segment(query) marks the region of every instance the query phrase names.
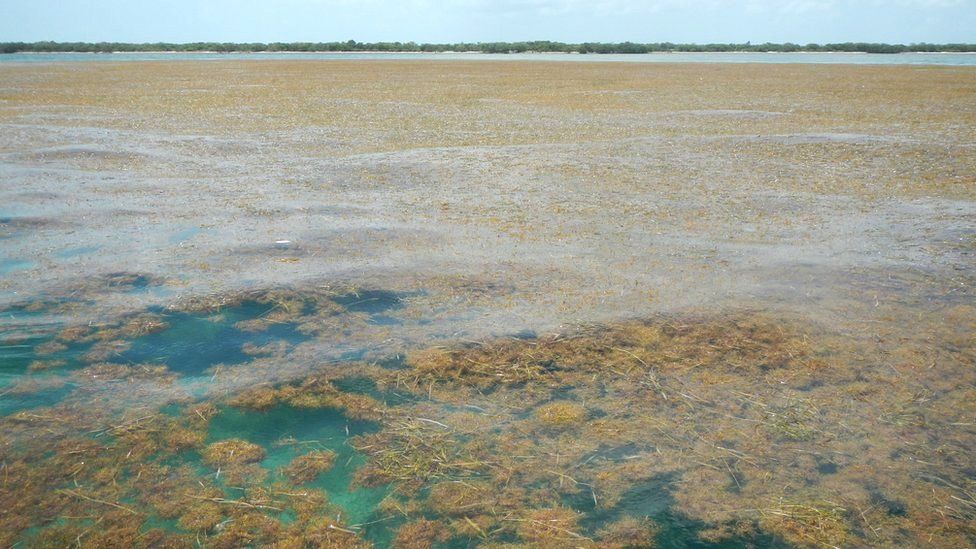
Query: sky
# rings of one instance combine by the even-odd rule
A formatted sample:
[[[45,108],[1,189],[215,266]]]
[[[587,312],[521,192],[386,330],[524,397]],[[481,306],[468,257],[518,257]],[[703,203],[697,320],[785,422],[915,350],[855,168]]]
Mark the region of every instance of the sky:
[[[567,42],[770,42],[821,43],[854,41],[898,43],[934,42],[941,43],[959,42],[976,43],[976,0],[435,0],[5,0],[0,0],[0,41],[61,41],[180,42],[203,41],[237,42],[346,41],[486,42],[493,41],[548,40]]]

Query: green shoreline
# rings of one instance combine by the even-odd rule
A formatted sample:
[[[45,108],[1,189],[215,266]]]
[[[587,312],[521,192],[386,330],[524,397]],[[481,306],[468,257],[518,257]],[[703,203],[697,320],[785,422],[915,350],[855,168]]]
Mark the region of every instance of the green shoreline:
[[[372,52],[409,53],[414,52],[557,53],[638,54],[676,52],[764,52],[869,53],[976,53],[976,44],[893,44],[854,42],[821,44],[765,43],[760,44],[744,43],[680,44],[666,42],[652,43],[621,42],[617,43],[568,43],[544,41],[455,43],[378,42],[367,43],[351,40],[343,42],[238,43],[203,42],[183,43],[61,42],[46,41],[36,42],[0,42],[0,53],[67,53],[158,52],[209,52],[226,53],[257,52]]]

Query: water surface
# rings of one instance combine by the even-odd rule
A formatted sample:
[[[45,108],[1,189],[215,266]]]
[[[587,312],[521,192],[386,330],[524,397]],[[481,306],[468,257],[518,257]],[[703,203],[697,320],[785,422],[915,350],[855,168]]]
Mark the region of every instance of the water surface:
[[[360,52],[340,53],[286,53],[282,52],[240,53],[147,52],[142,53],[119,52],[107,54],[101,53],[23,53],[0,55],[0,63],[53,63],[107,61],[159,61],[268,60],[430,60],[606,62],[649,63],[761,63],[784,64],[844,64],[867,65],[947,65],[976,66],[976,53],[910,53],[888,54],[848,53],[763,53],[748,52],[734,53],[712,52],[694,53],[688,52],[633,54],[584,54],[542,53],[491,54],[473,53],[364,53]]]

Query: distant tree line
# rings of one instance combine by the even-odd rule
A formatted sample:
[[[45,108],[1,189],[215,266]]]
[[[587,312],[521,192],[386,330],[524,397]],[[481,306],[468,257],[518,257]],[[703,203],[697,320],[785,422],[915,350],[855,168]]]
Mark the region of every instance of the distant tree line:
[[[891,54],[913,52],[976,52],[976,44],[941,44],[919,43],[909,45],[853,42],[823,44],[765,43],[759,44],[743,43],[683,44],[665,42],[657,43],[594,43],[590,42],[575,44],[547,41],[459,43],[441,44],[406,42],[376,42],[368,43],[350,40],[343,42],[233,43],[199,42],[187,43],[54,42],[50,41],[28,43],[22,42],[0,42],[0,53],[34,52],[39,53],[72,52],[97,53],[122,52],[323,52],[457,52],[512,53],[536,52],[557,53],[637,54],[661,52],[854,52]]]

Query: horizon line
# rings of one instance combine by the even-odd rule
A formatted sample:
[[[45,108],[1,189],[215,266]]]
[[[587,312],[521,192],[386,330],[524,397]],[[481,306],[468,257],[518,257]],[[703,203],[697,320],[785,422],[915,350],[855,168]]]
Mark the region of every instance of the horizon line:
[[[976,53],[976,43],[941,43],[917,42],[908,44],[875,42],[835,42],[802,44],[790,42],[687,42],[565,42],[542,40],[477,42],[436,42],[394,41],[360,42],[351,39],[343,41],[314,42],[310,41],[276,42],[226,42],[204,41],[182,42],[124,42],[102,41],[97,42],[67,41],[0,42],[0,53],[77,53],[204,52],[227,53],[295,52],[318,53],[341,52],[414,53],[432,52],[527,53],[636,54],[674,52],[756,52],[799,53],[803,52],[836,53]]]

